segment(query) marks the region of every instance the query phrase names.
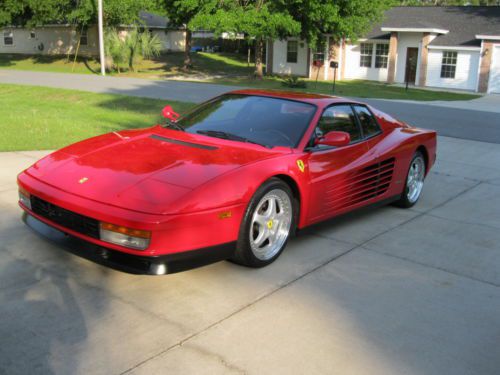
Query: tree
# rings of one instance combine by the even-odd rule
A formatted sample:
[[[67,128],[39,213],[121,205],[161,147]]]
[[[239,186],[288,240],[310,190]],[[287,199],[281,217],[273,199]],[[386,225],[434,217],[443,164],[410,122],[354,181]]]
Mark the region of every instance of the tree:
[[[210,0],[205,3],[200,11],[193,17],[189,23],[189,27],[194,29],[198,28],[207,29],[212,31],[219,35],[225,32],[236,34],[242,33],[255,40],[255,64],[256,68],[255,73],[256,77],[262,78],[263,72],[263,54],[264,40],[269,39],[283,38],[289,35],[295,35],[299,33],[301,29],[300,22],[294,19],[290,14],[286,6],[282,6],[282,2],[269,0],[228,0],[224,1],[216,0]]]
[[[80,25],[88,25],[97,23],[97,7],[96,0],[0,0],[0,26],[12,24],[19,26],[40,26],[51,23],[69,23]],[[146,10],[156,10],[156,0],[107,0],[103,2],[104,6],[103,13],[106,26],[115,26],[136,24],[139,20],[139,12]]]
[[[158,5],[161,10],[168,18],[171,24],[178,27],[185,27],[185,53],[183,69],[188,71],[192,65],[191,53],[192,30],[189,26],[189,23],[195,15],[203,9],[203,5],[208,1],[200,0],[158,0]]]
[[[0,0],[0,26],[13,25],[22,25],[35,26],[63,19],[70,9],[68,0],[58,1],[60,0],[46,0],[42,1],[34,0]]]
[[[324,34],[330,34],[337,43],[343,38],[355,40],[370,30],[374,22],[378,21],[383,15],[384,11],[390,8],[393,4],[393,0],[337,0],[333,1],[311,0],[282,0],[280,5],[287,7],[295,20],[301,23],[301,29],[300,36],[307,41],[310,46],[314,47]]]
[[[403,6],[492,6],[496,6],[500,5],[500,0],[400,0],[399,3]]]
[[[113,64],[119,73],[121,64],[129,63],[128,64],[129,69],[135,71],[135,65],[139,57],[150,58],[159,55],[162,47],[161,41],[159,39],[156,35],[152,35],[148,32],[140,32],[136,26],[133,30],[122,36],[114,29],[107,30],[105,37],[105,41],[106,55],[112,59]]]

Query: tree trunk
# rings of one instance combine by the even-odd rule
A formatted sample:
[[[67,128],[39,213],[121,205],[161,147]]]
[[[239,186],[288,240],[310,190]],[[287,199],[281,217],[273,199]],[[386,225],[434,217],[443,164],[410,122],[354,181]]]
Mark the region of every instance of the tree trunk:
[[[263,53],[263,47],[264,43],[262,38],[258,38],[255,42],[255,76],[258,80],[263,78],[263,67],[262,63]]]
[[[192,35],[191,30],[187,29],[186,28],[185,45],[185,51],[184,64],[183,68],[186,72],[187,71],[192,67],[191,50]]]

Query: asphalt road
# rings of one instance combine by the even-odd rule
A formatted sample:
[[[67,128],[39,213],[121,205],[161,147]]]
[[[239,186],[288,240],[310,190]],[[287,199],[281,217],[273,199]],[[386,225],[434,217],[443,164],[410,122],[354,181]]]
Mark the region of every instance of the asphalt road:
[[[45,86],[70,89],[75,89],[100,93],[110,93],[177,101],[202,102],[225,92],[243,88],[241,87],[189,82],[137,79],[139,78],[105,77],[88,75],[5,70],[0,70],[0,83],[8,83]],[[471,102],[463,102],[464,109],[386,100],[366,99],[359,99],[408,123],[417,126],[437,130],[439,135],[457,138],[494,143],[500,143],[500,95],[497,104],[488,105],[493,112],[473,110],[477,107]],[[477,108],[485,108],[478,103]]]
[[[408,103],[384,100],[368,99],[359,99],[395,117],[412,125],[424,128],[433,129],[437,131],[439,135],[463,139],[473,140],[492,143],[500,143],[500,113],[460,109],[420,104]]]

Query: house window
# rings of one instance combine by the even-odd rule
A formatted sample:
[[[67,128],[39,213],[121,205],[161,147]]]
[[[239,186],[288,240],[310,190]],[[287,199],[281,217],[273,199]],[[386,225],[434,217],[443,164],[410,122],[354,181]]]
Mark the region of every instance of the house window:
[[[387,44],[376,44],[375,69],[376,68],[387,68],[388,64],[389,45]]]
[[[29,38],[31,39],[35,39],[36,38],[36,34],[34,30],[32,30],[31,29],[30,34]]]
[[[298,42],[296,41],[288,41],[287,44],[287,63],[297,63],[298,57]]]
[[[80,45],[87,46],[88,44],[88,31],[87,29],[83,29],[80,35]]]
[[[371,68],[372,62],[373,48],[373,44],[365,43],[361,43],[360,46],[360,67],[367,67]]]
[[[443,53],[441,71],[441,78],[455,78],[457,59],[457,52],[455,51],[444,51]]]
[[[11,31],[4,31],[4,45],[13,45],[13,32]]]

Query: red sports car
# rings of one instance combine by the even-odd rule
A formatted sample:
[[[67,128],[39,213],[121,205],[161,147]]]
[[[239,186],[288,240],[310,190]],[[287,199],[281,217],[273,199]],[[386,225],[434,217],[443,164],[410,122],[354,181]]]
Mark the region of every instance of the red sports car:
[[[367,205],[392,202],[401,207],[409,207],[415,204],[421,195],[424,179],[436,159],[436,132],[412,127],[367,105],[338,97],[289,92],[242,90],[224,94],[200,105],[180,118],[168,107],[164,110],[167,123],[144,129],[120,131],[98,136],[66,147],[43,158],[18,176],[20,204],[27,225],[73,252],[101,264],[131,273],[158,274],[171,273],[225,259],[251,267],[266,266],[278,257],[296,230]]]

